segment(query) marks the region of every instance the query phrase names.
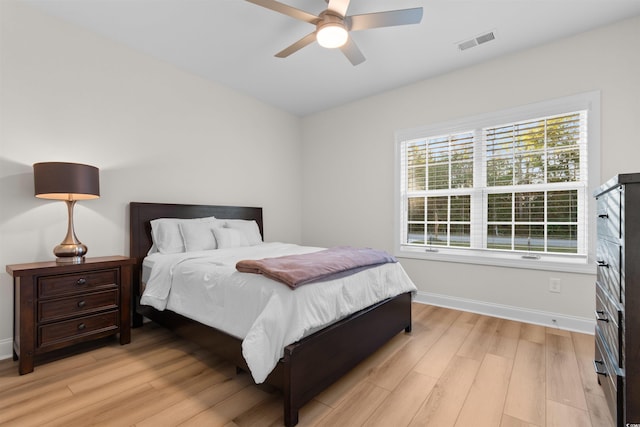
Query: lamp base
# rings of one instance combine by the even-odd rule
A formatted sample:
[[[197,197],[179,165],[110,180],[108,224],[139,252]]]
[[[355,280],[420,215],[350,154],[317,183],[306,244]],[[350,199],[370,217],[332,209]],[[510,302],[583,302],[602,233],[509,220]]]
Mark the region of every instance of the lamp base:
[[[53,253],[57,256],[56,263],[69,263],[78,264],[84,262],[84,257],[88,251],[87,246],[81,243],[76,237],[73,224],[73,212],[76,201],[74,200],[65,200],[68,210],[68,223],[67,234],[64,240],[54,248]]]
[[[53,251],[56,256],[56,263],[67,263],[78,264],[84,262],[84,257],[87,252],[87,246],[83,244],[78,242],[77,244],[61,244],[56,246]]]

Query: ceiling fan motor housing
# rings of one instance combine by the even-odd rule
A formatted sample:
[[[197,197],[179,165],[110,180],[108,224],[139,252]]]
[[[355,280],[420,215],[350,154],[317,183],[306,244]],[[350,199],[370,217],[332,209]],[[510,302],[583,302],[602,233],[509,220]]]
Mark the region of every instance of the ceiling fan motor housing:
[[[336,48],[345,44],[348,37],[348,30],[343,17],[329,10],[322,12],[319,16],[320,20],[316,25],[316,34],[318,43],[322,46],[328,48]]]

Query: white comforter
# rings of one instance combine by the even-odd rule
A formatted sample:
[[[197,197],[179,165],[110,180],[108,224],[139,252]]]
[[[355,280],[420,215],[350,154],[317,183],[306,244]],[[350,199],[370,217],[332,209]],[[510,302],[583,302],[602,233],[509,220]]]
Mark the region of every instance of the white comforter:
[[[283,355],[284,347],[346,316],[382,300],[407,292],[415,292],[416,288],[399,263],[386,264],[336,279],[304,285],[294,290],[283,284],[256,274],[238,272],[234,266],[241,259],[259,259],[277,256],[314,252],[323,249],[282,243],[265,243],[257,246],[165,255],[157,253],[148,256],[145,262],[152,267],[141,302],[160,310],[168,309],[242,339],[242,351],[255,382],[262,383]]]

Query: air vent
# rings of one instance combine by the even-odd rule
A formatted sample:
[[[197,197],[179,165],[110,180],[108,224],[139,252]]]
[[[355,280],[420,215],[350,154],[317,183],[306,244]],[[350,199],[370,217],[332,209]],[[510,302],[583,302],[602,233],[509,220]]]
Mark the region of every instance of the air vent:
[[[492,31],[462,42],[457,43],[459,50],[463,51],[481,44],[494,40],[495,38],[494,32]]]
[[[459,43],[458,46],[460,50],[464,50],[477,46],[477,43],[475,39],[470,39],[470,40],[463,42]]]
[[[492,32],[490,32],[477,37],[476,37],[475,41],[476,40],[478,44],[482,44],[493,40],[495,39],[494,33]]]

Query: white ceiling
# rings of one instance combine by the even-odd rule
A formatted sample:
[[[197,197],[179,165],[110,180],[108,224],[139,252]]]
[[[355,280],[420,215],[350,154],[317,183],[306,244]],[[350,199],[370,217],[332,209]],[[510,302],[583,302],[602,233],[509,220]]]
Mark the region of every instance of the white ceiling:
[[[368,60],[354,68],[339,50],[322,49],[315,43],[284,59],[275,58],[274,54],[315,29],[312,25],[241,0],[22,0],[50,14],[79,25],[203,77],[230,87],[294,114],[302,116],[500,56],[512,53],[640,14],[640,0],[352,0],[348,15],[423,6],[424,14],[421,24],[352,32],[352,37]],[[327,8],[324,0],[280,0],[289,5],[316,14]],[[496,40],[464,51],[458,50],[457,43],[490,31],[494,32]]]

